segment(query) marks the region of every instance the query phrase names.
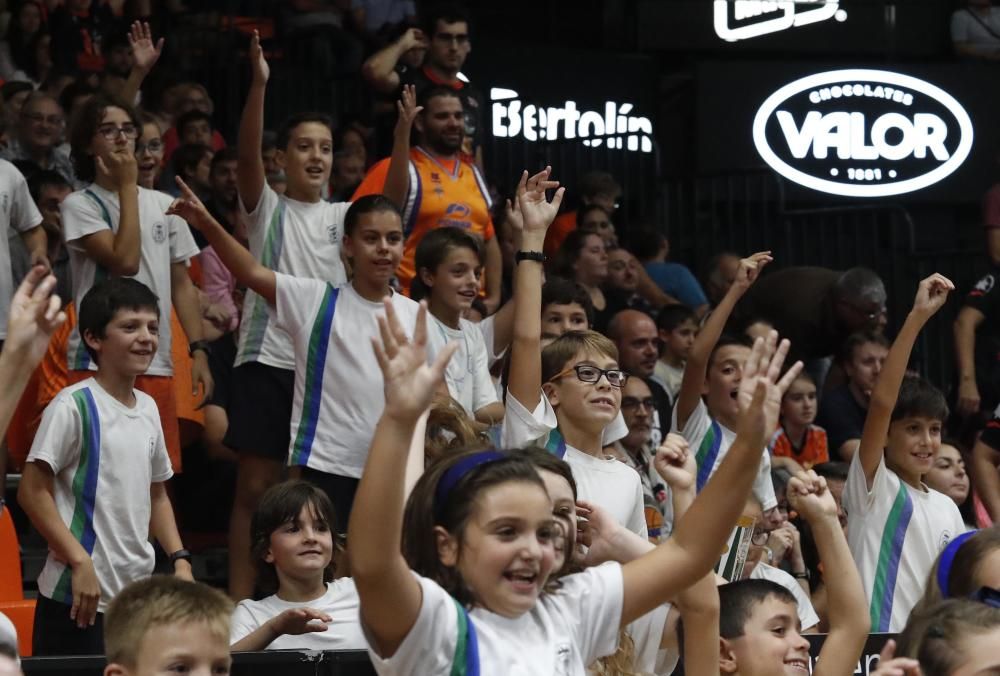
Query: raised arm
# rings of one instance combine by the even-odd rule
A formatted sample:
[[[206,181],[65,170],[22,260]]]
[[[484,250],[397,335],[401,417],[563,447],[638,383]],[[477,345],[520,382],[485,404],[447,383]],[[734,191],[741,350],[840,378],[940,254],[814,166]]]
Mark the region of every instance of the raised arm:
[[[394,654],[415,623],[422,605],[422,592],[403,557],[400,546],[405,497],[404,477],[407,460],[404,456],[410,447],[419,418],[430,405],[436,390],[443,381],[445,368],[457,346],[453,342],[440,351],[433,364],[428,366],[426,344],[427,322],[426,304],[421,304],[412,341],[396,317],[392,303],[387,298],[384,302],[386,316],[378,318],[381,341],[373,340],[373,347],[384,379],[385,409],[376,427],[365,468],[357,492],[348,527],[350,567],[361,601],[361,617],[378,653],[384,657]]]
[[[134,106],[142,84],[161,55],[164,44],[164,37],[154,43],[149,24],[145,22],[134,21],[128,34],[128,39],[133,55],[133,66],[121,92],[121,99]]]
[[[212,246],[222,262],[233,274],[238,282],[258,293],[271,305],[276,305],[276,277],[274,272],[259,263],[247,249],[228,233],[210,214],[199,199],[179,176],[176,181],[181,190],[181,196],[173,202],[167,212],[168,215],[178,215],[202,233]]]
[[[870,622],[864,589],[837,515],[837,505],[823,478],[810,471],[800,474],[790,480],[787,489],[789,503],[808,523],[812,531],[823,567],[829,574],[824,576],[827,587],[829,622],[830,628],[814,672],[814,676],[836,676],[852,673],[862,652],[870,626]]]
[[[890,349],[871,396],[858,451],[869,490],[883,454],[892,414],[911,354],[913,346],[921,330],[931,316],[943,306],[954,287],[953,282],[936,273],[920,282],[913,306]]]
[[[953,324],[954,345],[959,378],[957,412],[965,417],[978,412],[981,400],[976,379],[975,354],[976,330],[985,319],[985,315],[978,309],[968,306],[963,306],[959,312]]]
[[[410,138],[413,121],[423,108],[416,105],[415,86],[406,84],[403,89],[400,100],[397,104],[398,117],[394,132],[394,138],[391,157],[383,188],[382,193],[396,204],[398,208],[403,209],[409,187],[410,145]]]
[[[108,175],[116,187],[119,198],[120,210],[118,229],[114,233],[110,228],[84,236],[78,240],[87,255],[101,267],[118,276],[135,276],[139,270],[141,255],[141,245],[138,206],[137,167],[135,156],[132,152],[111,153],[107,160],[99,156],[94,158],[100,172]]]
[[[422,31],[416,28],[409,28],[399,39],[380,50],[367,59],[362,66],[362,75],[376,91],[385,94],[392,93],[399,87],[400,79],[396,67],[401,57],[409,50],[418,47],[427,47],[427,42]]]
[[[514,288],[514,326],[511,344],[511,363],[507,392],[530,412],[538,405],[541,395],[541,290],[544,279],[543,263],[533,260],[523,260],[516,266]],[[565,189],[559,188],[550,203],[545,200],[545,191],[558,186],[558,182],[548,180],[552,167],[548,167],[529,179],[525,171],[518,185],[516,204],[522,218],[522,243],[519,251],[538,253],[542,252],[547,229],[556,215]]]
[[[237,181],[239,198],[247,212],[252,212],[256,209],[265,185],[265,173],[261,150],[264,119],[264,103],[266,87],[269,76],[269,68],[261,47],[259,34],[255,29],[248,55],[252,69],[251,84],[241,118],[238,136],[238,162]]]
[[[777,335],[773,330],[767,340],[758,339],[745,366],[740,389],[740,399],[751,399],[743,405],[738,433],[723,462],[682,518],[676,524],[671,538],[650,553],[623,567],[624,585],[622,625],[629,623],[675,595],[708,573],[712,568],[744,507],[759,466],[761,449],[777,423],[782,395],[801,370],[801,361],[795,364],[778,380],[790,344],[785,339],[776,349]]]
[[[697,405],[702,393],[711,354],[723,332],[735,305],[755,281],[765,266],[773,260],[769,251],[756,253],[741,260],[735,280],[719,304],[709,316],[696,338],[685,366],[682,382],[675,405],[677,429],[682,430]]]

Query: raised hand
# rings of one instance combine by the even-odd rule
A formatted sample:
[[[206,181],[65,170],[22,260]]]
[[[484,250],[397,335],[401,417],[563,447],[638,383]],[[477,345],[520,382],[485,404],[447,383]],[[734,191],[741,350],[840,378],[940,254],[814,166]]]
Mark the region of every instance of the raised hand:
[[[106,157],[95,156],[95,161],[100,171],[108,175],[119,191],[137,186],[138,171],[136,157],[132,151],[122,152],[114,151]]]
[[[35,266],[29,271],[12,298],[8,318],[7,335],[3,352],[16,355],[19,362],[27,363],[33,366],[39,362],[47,350],[52,334],[66,319],[65,313],[61,311],[61,299],[52,293],[58,281],[41,266]]]
[[[887,642],[880,653],[878,667],[876,671],[872,672],[871,676],[923,676],[919,663],[916,659],[906,658],[894,658],[896,647],[896,641],[890,638]]]
[[[799,474],[790,479],[786,489],[786,494],[790,507],[796,511],[808,522],[813,523],[825,517],[838,519],[838,507],[832,494],[828,489],[825,478],[818,476],[814,471],[810,470]]]
[[[426,48],[429,46],[425,35],[423,31],[417,28],[409,28],[400,38],[400,43],[404,51],[416,48]]]
[[[766,265],[774,260],[770,251],[764,251],[755,253],[748,257],[741,259],[733,285],[737,290],[745,292],[756,280]]]
[[[327,630],[333,619],[330,615],[309,607],[287,609],[267,622],[276,635],[299,635],[312,632],[322,632]]]
[[[693,490],[696,484],[697,472],[697,465],[694,454],[690,450],[688,443],[684,437],[675,433],[669,433],[657,450],[654,460],[655,469],[671,488],[676,491]]]
[[[615,560],[620,548],[618,540],[626,529],[608,512],[594,503],[581,500],[577,501],[577,533],[576,542],[578,550],[586,547],[584,562],[588,567],[609,561]]]
[[[260,41],[259,31],[254,30],[249,51],[249,58],[252,70],[252,83],[259,85],[263,85],[268,81],[270,73],[269,66],[264,56]]]
[[[128,39],[133,55],[134,67],[145,73],[150,72],[162,53],[165,39],[161,37],[154,45],[149,24],[145,22],[135,21],[132,25],[128,35]]]
[[[199,198],[178,175],[175,180],[181,192],[180,196],[174,200],[166,211],[166,215],[177,215],[194,227],[200,230],[215,220]]]
[[[376,357],[383,375],[386,404],[384,414],[403,420],[414,421],[431,405],[438,387],[443,382],[445,369],[458,344],[452,341],[439,352],[433,364],[427,365],[427,303],[421,303],[412,340],[408,336],[400,323],[390,298],[383,299],[385,316],[377,318],[381,339],[371,338]]]
[[[759,385],[763,385],[764,397],[760,414],[764,416],[762,422],[769,426],[770,434],[776,428],[781,406],[781,399],[788,388],[802,370],[802,362],[797,362],[789,368],[785,375],[779,378],[790,344],[787,339],[778,344],[778,333],[772,330],[765,339],[758,338],[755,342],[749,357],[744,365],[738,392],[738,400],[741,412],[747,412]]]
[[[423,106],[418,106],[416,102],[416,94],[414,85],[404,85],[402,91],[400,100],[396,102],[398,115],[394,133],[397,136],[404,134],[408,137],[411,131],[413,122],[419,113],[423,110]]]
[[[523,232],[544,233],[557,215],[564,194],[565,188],[559,188],[559,182],[550,180],[551,167],[547,167],[529,178],[527,171],[523,172],[516,191],[516,201],[521,212]],[[551,201],[546,200],[546,190],[558,188]]]
[[[920,282],[913,306],[913,312],[927,319],[937,312],[946,303],[948,294],[956,288],[950,280],[939,273],[935,273]]]

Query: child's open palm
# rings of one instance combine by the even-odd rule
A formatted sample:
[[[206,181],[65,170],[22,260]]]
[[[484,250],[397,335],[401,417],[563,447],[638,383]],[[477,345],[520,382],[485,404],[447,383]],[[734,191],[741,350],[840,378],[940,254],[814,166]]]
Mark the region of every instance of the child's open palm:
[[[776,427],[780,411],[782,397],[802,369],[802,362],[797,362],[781,377],[781,371],[791,343],[786,339],[782,340],[779,345],[777,332],[772,330],[765,339],[759,337],[755,342],[750,355],[744,365],[738,393],[738,400],[741,412],[748,423],[747,432],[753,429],[754,445],[758,436],[763,447],[766,435],[770,435]],[[758,410],[754,410],[758,394],[761,398]]]
[[[306,607],[285,610],[270,621],[272,629],[279,635],[300,635],[306,633],[327,631],[329,623],[333,620],[332,616],[315,609]]]
[[[555,218],[558,212],[564,193],[564,188],[559,188],[554,195],[551,201],[546,200],[545,191],[558,188],[559,182],[550,180],[551,167],[547,167],[529,178],[526,170],[523,172],[516,191],[516,202],[519,206],[522,219],[522,228],[524,232],[544,232]]]
[[[145,22],[135,21],[132,25],[128,36],[128,40],[131,47],[135,67],[141,71],[148,73],[159,59],[165,42],[162,37],[154,44],[149,24]]]
[[[458,346],[456,342],[451,342],[441,350],[432,364],[427,364],[427,309],[425,303],[421,303],[412,340],[408,337],[399,320],[391,300],[387,298],[383,300],[386,316],[378,318],[381,340],[371,338],[376,357],[383,375],[386,405],[384,414],[407,420],[415,420],[431,405],[438,387],[442,382],[448,362]]]
[[[949,294],[955,287],[951,280],[937,273],[935,273],[920,282],[913,306],[914,311],[926,317],[930,317],[940,309],[946,302]]]

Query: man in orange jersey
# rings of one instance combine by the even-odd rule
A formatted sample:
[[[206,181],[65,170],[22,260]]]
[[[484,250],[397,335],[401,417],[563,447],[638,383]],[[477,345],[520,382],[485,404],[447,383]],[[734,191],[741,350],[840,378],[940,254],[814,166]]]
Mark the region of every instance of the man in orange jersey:
[[[432,229],[448,226],[464,229],[484,239],[486,258],[485,273],[486,305],[492,312],[499,305],[502,274],[502,258],[490,215],[491,201],[484,178],[476,166],[461,155],[464,130],[462,101],[454,90],[446,87],[431,87],[421,94],[420,107],[415,104],[414,87],[406,86],[399,108],[401,120],[397,124],[392,157],[381,160],[373,166],[353,196],[352,201],[369,194],[383,193],[400,205],[406,239],[403,257],[397,270],[397,279],[406,293],[415,274],[414,257],[417,246],[424,235]],[[397,161],[408,164],[406,172],[392,172],[402,180],[397,185],[390,175],[390,166]],[[409,148],[410,123],[416,127],[419,141],[416,147]]]

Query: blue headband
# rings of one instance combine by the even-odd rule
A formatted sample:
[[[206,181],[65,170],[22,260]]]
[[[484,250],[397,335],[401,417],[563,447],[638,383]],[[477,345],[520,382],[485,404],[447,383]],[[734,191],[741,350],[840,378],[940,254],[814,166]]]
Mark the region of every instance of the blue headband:
[[[964,542],[974,535],[977,531],[969,531],[952,539],[943,551],[940,557],[937,573],[937,581],[941,592],[942,598],[950,598],[949,581],[953,561]]]
[[[505,459],[506,455],[495,450],[487,450],[470,455],[457,462],[444,473],[438,482],[435,493],[434,508],[435,516],[439,518],[445,504],[450,494],[459,481],[479,466],[500,460]]]

